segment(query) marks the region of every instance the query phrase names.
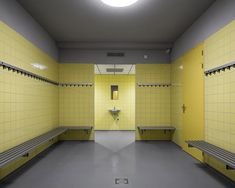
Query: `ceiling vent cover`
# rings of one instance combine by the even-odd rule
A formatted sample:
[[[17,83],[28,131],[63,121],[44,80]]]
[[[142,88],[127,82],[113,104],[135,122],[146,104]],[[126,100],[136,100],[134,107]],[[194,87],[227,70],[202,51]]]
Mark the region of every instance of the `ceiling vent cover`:
[[[107,68],[106,71],[108,72],[112,72],[119,73],[124,71],[124,69],[122,68]]]
[[[121,52],[108,52],[107,55],[109,57],[124,57],[125,55],[125,53]]]

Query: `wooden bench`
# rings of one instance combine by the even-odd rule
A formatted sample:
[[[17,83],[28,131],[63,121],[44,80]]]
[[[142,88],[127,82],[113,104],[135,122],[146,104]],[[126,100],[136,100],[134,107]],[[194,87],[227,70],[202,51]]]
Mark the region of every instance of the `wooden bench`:
[[[154,130],[159,131],[164,131],[165,134],[167,130],[168,131],[174,131],[175,129],[175,127],[169,126],[145,126],[139,125],[141,126],[137,126],[137,127],[141,133],[142,134],[146,131],[156,131]]]
[[[195,140],[197,141],[186,141],[186,142],[188,145],[188,147],[194,147],[200,150],[204,153],[212,157],[213,157],[222,162],[225,164],[227,169],[230,170],[234,170],[235,168],[235,154],[221,148],[207,142],[199,140]]]
[[[10,149],[1,153],[0,154],[0,169],[13,162],[22,157],[27,157],[31,151],[32,151],[43,144],[64,133],[68,130],[68,128],[62,127],[61,127],[53,130],[44,134],[34,138],[21,144]]]

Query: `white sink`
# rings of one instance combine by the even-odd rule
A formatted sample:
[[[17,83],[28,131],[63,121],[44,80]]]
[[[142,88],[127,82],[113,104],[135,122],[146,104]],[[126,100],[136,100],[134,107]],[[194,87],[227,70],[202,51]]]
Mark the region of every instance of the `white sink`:
[[[120,109],[112,108],[114,109],[109,109],[109,112],[113,114],[118,114],[120,111]]]

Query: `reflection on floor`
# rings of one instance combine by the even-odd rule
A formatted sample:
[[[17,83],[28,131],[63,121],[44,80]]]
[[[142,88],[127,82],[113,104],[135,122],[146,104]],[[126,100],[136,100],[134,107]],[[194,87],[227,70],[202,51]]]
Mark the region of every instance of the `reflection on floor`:
[[[117,152],[122,149],[135,142],[135,131],[96,131],[95,134],[95,142],[109,149],[114,152]]]
[[[213,170],[201,164],[189,155],[184,152],[172,142],[135,142],[115,152],[95,142],[85,142],[68,141],[61,142],[39,156],[22,168],[15,174],[7,178],[4,182],[0,183],[0,188],[115,188],[119,187],[138,188],[234,188],[235,186],[232,182],[227,179]],[[115,184],[116,178],[126,178],[128,179],[128,185],[119,185]],[[123,179],[119,182],[125,182],[125,179]]]

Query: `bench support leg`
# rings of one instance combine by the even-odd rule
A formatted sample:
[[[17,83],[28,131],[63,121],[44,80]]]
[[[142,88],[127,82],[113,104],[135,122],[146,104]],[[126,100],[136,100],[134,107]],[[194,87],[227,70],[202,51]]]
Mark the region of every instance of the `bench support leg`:
[[[22,156],[24,157],[29,157],[29,153],[27,153]]]
[[[141,135],[143,135],[144,134],[144,130],[139,129]]]
[[[89,134],[90,130],[85,130],[83,131],[87,134]]]
[[[227,165],[226,164],[226,169],[229,170],[235,170],[235,169]]]

